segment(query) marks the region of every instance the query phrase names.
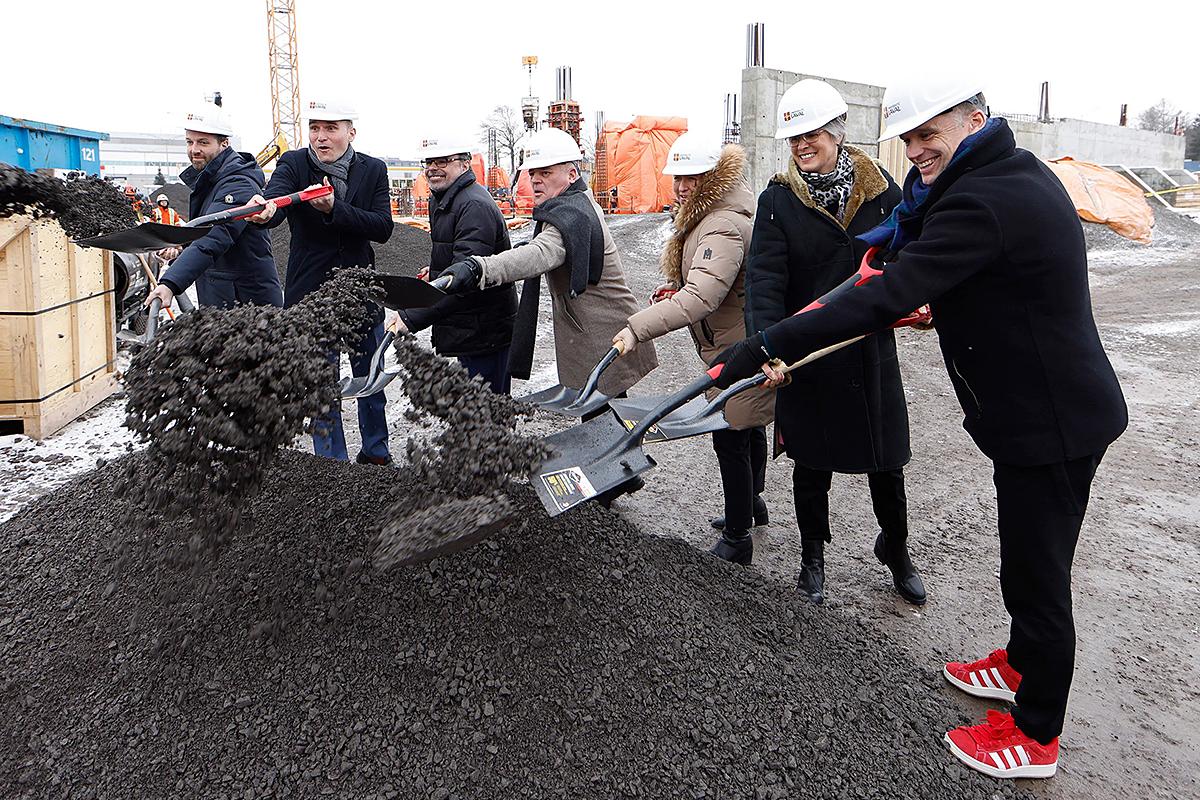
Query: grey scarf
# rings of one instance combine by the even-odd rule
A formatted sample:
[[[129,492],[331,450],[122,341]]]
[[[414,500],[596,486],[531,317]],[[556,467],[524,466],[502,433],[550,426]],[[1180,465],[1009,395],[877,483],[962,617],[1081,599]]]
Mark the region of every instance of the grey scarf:
[[[355,154],[352,146],[348,146],[346,152],[333,163],[326,164],[319,159],[314,149],[310,145],[308,152],[310,164],[317,170],[328,176],[335,190],[334,195],[336,199],[344,199],[348,190],[348,175],[350,166]]]
[[[821,174],[799,171],[800,175],[805,182],[816,205],[830,211],[838,221],[842,221],[852,189],[854,177],[853,162],[845,148],[839,146],[837,159],[834,169],[829,173]]]

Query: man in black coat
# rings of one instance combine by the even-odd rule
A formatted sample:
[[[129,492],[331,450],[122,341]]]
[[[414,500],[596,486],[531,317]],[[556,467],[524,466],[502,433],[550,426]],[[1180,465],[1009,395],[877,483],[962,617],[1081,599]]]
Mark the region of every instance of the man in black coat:
[[[1072,201],[1052,172],[1033,155],[1018,148],[1005,120],[988,118],[978,86],[889,87],[884,102],[886,137],[900,135],[915,166],[905,182],[904,200],[890,219],[863,238],[888,252],[811,307],[730,348],[718,359],[726,365],[718,381],[723,385],[754,373],[771,357],[790,362],[830,344],[882,328],[923,303],[930,302],[946,366],[965,415],[964,427],[994,466],[1001,557],[1000,582],[1011,623],[1009,644],[977,662],[945,664],[944,675],[953,685],[976,696],[1015,701],[1011,715],[990,710],[987,723],[953,729],[945,737],[954,755],[972,768],[1000,778],[1053,776],[1074,666],[1075,635],[1071,602],[1071,565],[1093,477],[1106,449],[1127,427],[1127,411],[1118,381],[1101,345],[1091,309],[1084,238]]]
[[[425,173],[432,192],[429,211],[432,246],[427,277],[434,281],[449,266],[473,256],[488,256],[511,249],[508,229],[498,207],[487,190],[479,185],[471,168],[471,146],[467,141],[424,140],[422,150]],[[511,375],[508,364],[517,307],[516,290],[511,283],[469,294],[449,296],[433,307],[399,311],[399,328],[414,333],[432,325],[432,344],[440,355],[457,358],[471,376],[481,376],[496,393],[510,393]]]
[[[281,197],[315,185],[334,185],[335,194],[278,210],[273,203],[251,220],[272,228],[287,219],[291,236],[285,286],[285,306],[293,306],[331,277],[336,267],[374,267],[374,255],[370,242],[386,243],[393,230],[385,162],[355,151],[351,145],[356,135],[354,109],[342,103],[313,100],[306,104],[310,147],[283,154],[264,192],[266,198]],[[362,443],[357,463],[390,464],[385,410],[386,398],[382,392],[358,400],[359,427]],[[368,320],[350,358],[353,376],[366,376],[372,356],[383,338],[382,309],[372,304],[362,312]],[[326,418],[314,422],[314,451],[317,455],[348,460],[339,405],[334,407]]]
[[[240,303],[281,306],[283,300],[268,233],[244,220],[215,226],[208,234],[182,249],[168,248],[158,253],[166,260],[175,259],[145,302],[158,297],[168,308],[174,298],[194,283],[200,306],[228,308]],[[251,155],[234,151],[228,138],[233,132],[228,121],[216,106],[210,109],[190,113],[185,123],[185,135],[190,166],[179,175],[190,188],[189,211],[192,218],[248,204],[262,189],[265,176]]]

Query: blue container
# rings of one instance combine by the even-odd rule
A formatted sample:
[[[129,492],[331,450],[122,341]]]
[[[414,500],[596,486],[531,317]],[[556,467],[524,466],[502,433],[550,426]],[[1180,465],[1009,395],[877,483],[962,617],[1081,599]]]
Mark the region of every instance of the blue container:
[[[78,170],[93,175],[100,175],[100,141],[110,139],[107,133],[72,128],[0,115],[0,161],[14,165],[31,172],[38,169]]]

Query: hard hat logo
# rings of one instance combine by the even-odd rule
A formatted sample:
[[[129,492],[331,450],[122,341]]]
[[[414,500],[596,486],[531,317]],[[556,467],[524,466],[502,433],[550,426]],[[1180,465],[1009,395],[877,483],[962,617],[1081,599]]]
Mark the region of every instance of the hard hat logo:
[[[883,113],[885,119],[886,119],[903,110],[901,104],[897,103],[885,107]]]
[[[785,123],[805,116],[805,112],[802,108],[797,110],[783,112],[783,119]]]

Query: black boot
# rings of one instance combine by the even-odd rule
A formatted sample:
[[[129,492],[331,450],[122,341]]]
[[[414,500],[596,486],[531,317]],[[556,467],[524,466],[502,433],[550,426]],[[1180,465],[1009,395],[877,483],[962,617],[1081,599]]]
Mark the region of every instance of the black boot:
[[[895,541],[888,539],[882,531],[878,534],[874,547],[874,553],[881,563],[887,566],[892,573],[894,586],[898,594],[906,601],[915,605],[924,605],[927,597],[923,582],[910,559],[906,541]]]
[[[818,540],[812,541],[802,540],[802,556],[801,567],[797,581],[799,591],[807,599],[817,604],[824,603],[824,563],[823,556],[824,540]]]
[[[740,565],[747,566],[751,564],[753,553],[753,540],[749,531],[730,531],[726,530],[712,547],[709,552],[719,558]]]
[[[769,524],[769,518],[767,506],[761,495],[755,495],[753,503],[753,527],[765,526]],[[725,516],[719,516],[710,521],[711,526],[717,530],[724,530],[725,526]]]

